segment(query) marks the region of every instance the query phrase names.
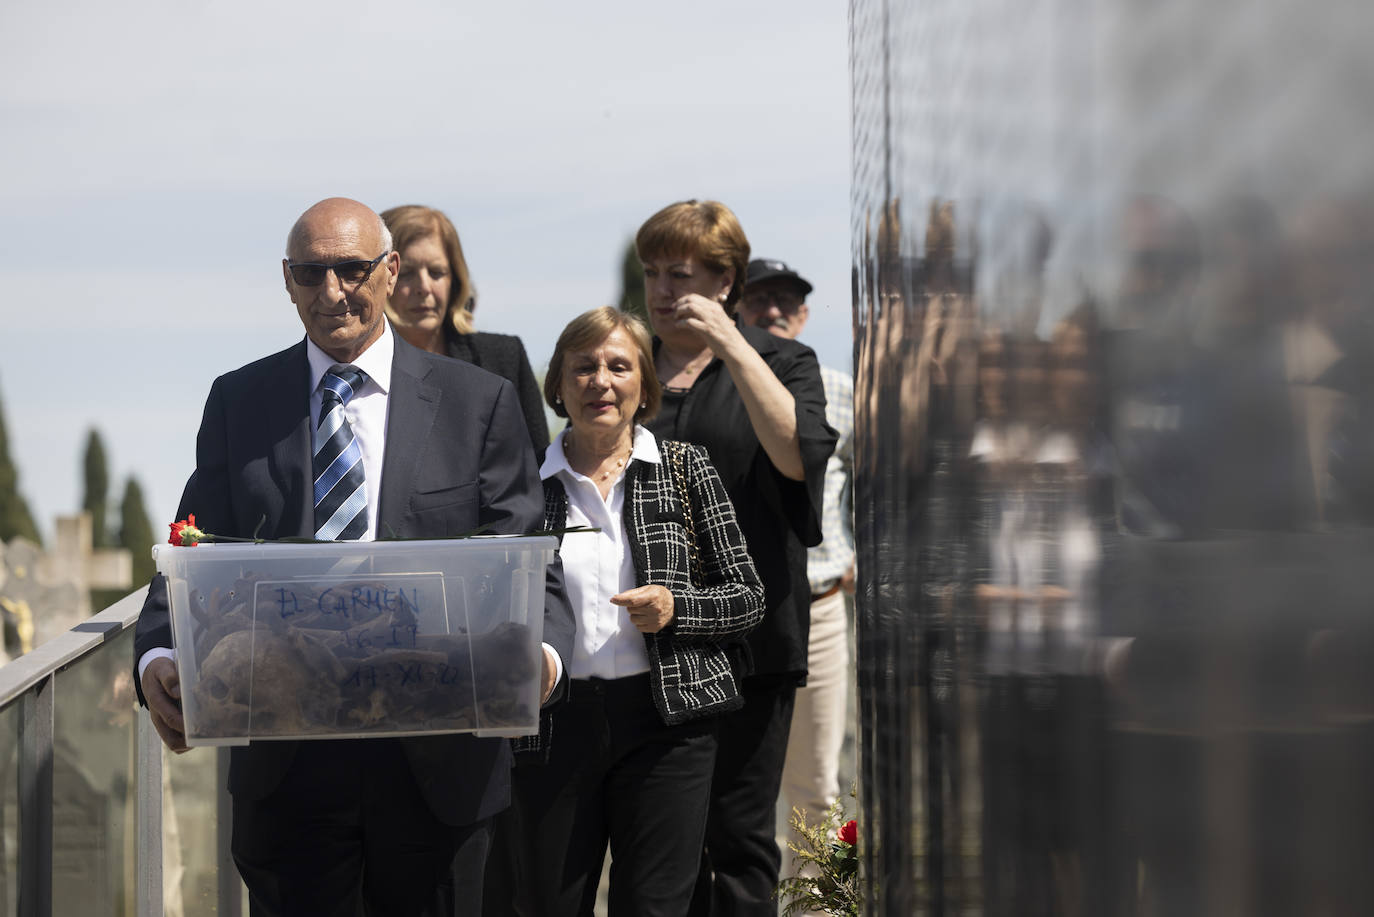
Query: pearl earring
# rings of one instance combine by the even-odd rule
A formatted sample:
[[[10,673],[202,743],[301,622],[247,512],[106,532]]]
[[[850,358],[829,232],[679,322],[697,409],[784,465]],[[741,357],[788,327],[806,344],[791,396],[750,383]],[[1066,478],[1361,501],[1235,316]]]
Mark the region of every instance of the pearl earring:
[[[555,397],[555,402],[556,404],[560,404],[562,403],[562,399],[560,394],[556,394]]]
[[[647,401],[645,401],[640,403],[640,408],[642,409],[647,407]]]

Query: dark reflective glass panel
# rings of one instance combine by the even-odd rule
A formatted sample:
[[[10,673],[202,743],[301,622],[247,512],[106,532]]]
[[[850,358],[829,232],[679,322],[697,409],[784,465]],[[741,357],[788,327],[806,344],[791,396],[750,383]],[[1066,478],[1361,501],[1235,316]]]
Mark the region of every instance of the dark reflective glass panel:
[[[1374,796],[1366,776],[1374,765],[1374,586],[1365,572],[1374,519],[1374,121],[1361,116],[1374,74],[1362,44],[1374,12],[1348,2],[1106,4],[1087,0],[949,0],[907,5],[860,0],[852,5],[853,169],[861,826],[868,914],[1361,914],[1374,912]]]

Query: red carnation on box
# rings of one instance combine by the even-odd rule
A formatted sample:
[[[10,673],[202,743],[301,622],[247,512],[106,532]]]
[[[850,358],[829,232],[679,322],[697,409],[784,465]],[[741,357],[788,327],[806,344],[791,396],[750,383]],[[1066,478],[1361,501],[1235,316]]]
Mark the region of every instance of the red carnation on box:
[[[169,543],[174,546],[184,546],[193,547],[205,538],[205,533],[195,525],[195,514],[189,514],[187,519],[170,523],[170,532]]]
[[[181,547],[194,547],[200,543],[263,543],[264,539],[216,535],[197,527],[195,514],[188,514],[188,518],[170,523],[169,545]],[[307,539],[288,539],[303,541]]]

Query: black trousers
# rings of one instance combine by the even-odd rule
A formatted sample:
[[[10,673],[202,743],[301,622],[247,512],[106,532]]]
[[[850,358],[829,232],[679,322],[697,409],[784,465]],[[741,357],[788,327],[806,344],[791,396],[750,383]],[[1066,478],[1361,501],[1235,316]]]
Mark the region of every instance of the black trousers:
[[[777,804],[797,685],[790,679],[761,678],[744,680],[745,708],[719,718],[717,732],[719,745],[713,779],[705,847],[689,913],[693,917],[733,917],[739,915],[775,917],[779,906],[774,897],[782,859],[775,837]]]
[[[591,916],[608,843],[612,854],[609,909],[612,917],[662,917],[685,914],[696,877],[705,824],[716,745],[713,718],[666,727],[652,702],[648,675],[612,680],[573,680],[568,700],[553,712],[549,763],[517,767],[513,774],[515,818],[501,823],[519,825],[519,838],[497,837],[497,848],[515,845],[514,855],[502,859],[519,864],[512,913],[538,917]]]
[[[458,877],[460,898],[480,901],[483,870],[490,838],[488,821],[457,827],[439,822],[421,796],[401,746],[394,739],[303,741],[281,785],[263,800],[233,799],[232,854],[250,893],[250,912],[256,917],[397,917],[435,913],[435,900],[444,901],[443,888]]]

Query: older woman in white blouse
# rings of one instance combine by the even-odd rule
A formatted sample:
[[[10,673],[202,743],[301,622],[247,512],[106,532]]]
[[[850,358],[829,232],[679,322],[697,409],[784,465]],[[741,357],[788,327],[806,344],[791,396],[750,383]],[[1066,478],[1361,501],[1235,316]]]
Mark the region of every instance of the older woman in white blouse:
[[[546,762],[515,769],[522,912],[544,915],[591,914],[608,842],[612,851],[611,912],[649,917],[685,914],[697,875],[716,748],[713,717],[740,706],[739,681],[749,665],[742,638],[762,617],[763,590],[720,479],[699,447],[659,440],[636,422],[652,416],[661,400],[649,335],[639,320],[608,306],[585,313],[567,326],[559,340],[544,384],[546,400],[570,425],[551,445],[542,469],[549,529],[588,525],[600,531],[564,535],[561,550],[569,595],[578,623],[568,700],[551,713],[541,736]]]

